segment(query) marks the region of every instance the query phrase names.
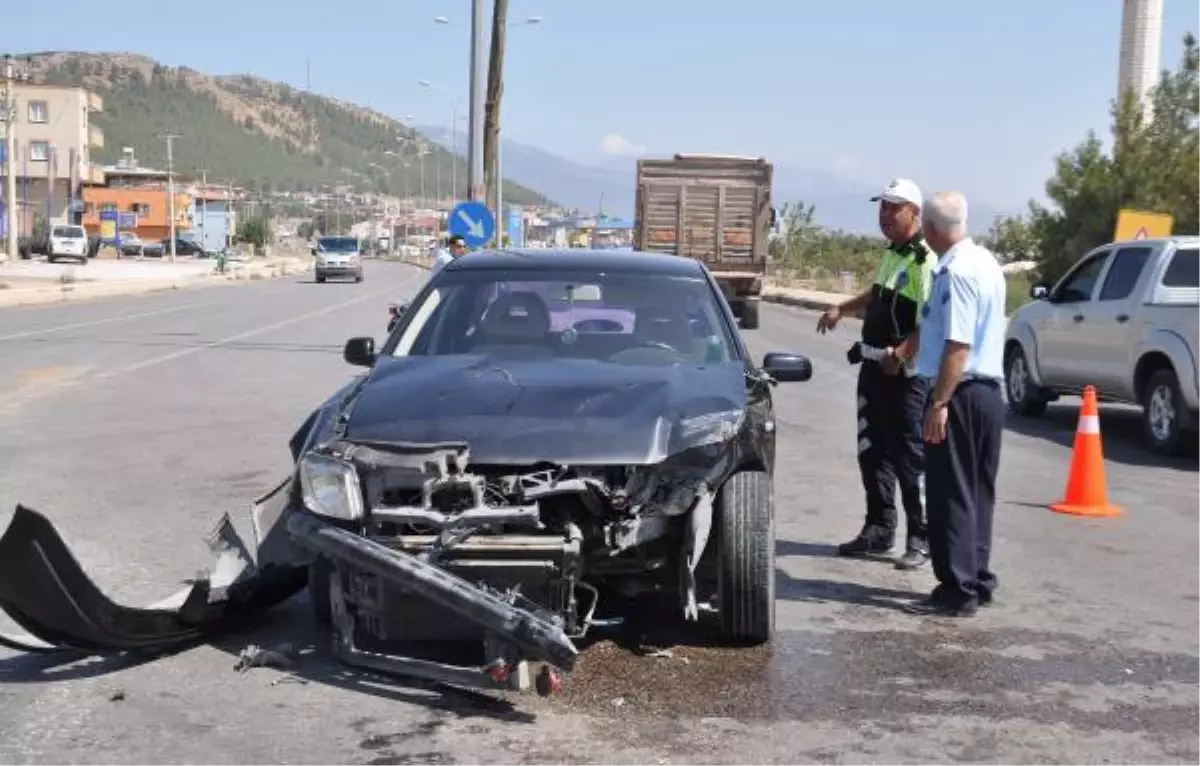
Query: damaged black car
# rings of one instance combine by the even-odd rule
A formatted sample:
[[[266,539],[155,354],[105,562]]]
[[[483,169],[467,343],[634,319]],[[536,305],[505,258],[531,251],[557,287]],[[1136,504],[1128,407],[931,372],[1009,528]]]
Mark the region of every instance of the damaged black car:
[[[543,251],[475,252],[447,264],[403,310],[380,348],[367,336],[345,344],[345,361],[368,368],[312,413],[290,441],[296,473],[253,508],[257,555],[252,557],[224,523],[210,542],[226,563],[168,604],[131,612],[107,628],[128,643],[149,642],[154,634],[200,634],[248,610],[285,598],[307,583],[317,620],[332,627],[339,656],[356,665],[453,684],[486,688],[524,688],[531,664],[542,665],[535,681],[541,693],[553,691],[577,663],[576,641],[594,627],[602,601],[620,602],[646,592],[674,594],[680,620],[695,621],[710,611],[731,645],[770,642],[775,625],[774,516],[775,425],[770,387],[812,377],[808,358],[773,352],[754,365],[718,286],[703,265],[689,258],[633,252]],[[0,605],[41,644],[81,645],[71,631],[83,631],[92,648],[105,645],[105,608],[86,609],[49,584],[35,601],[4,582],[36,570],[50,579],[77,565],[42,517],[19,507],[17,522],[36,530],[0,536]],[[23,552],[22,564],[5,565],[4,556],[31,542],[58,550],[49,558]],[[477,662],[443,657],[444,647],[466,641],[479,648]]]

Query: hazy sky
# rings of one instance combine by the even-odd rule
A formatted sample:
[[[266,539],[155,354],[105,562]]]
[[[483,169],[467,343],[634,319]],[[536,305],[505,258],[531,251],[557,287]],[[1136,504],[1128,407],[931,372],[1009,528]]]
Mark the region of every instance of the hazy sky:
[[[1080,141],[1090,128],[1104,131],[1117,77],[1121,0],[925,0],[903,3],[880,0],[604,0],[511,0],[503,121],[505,136],[578,160],[596,162],[613,153],[700,151],[766,155],[777,163],[824,169],[874,184],[896,174],[911,175],[927,188],[954,186],[981,200],[1008,207],[1040,195],[1055,153]],[[98,4],[89,0],[58,0],[53,3],[6,2],[0,51],[113,50],[137,52],[211,73],[249,73],[304,86],[308,59],[313,90],[428,123],[449,124],[453,98],[467,113],[469,0],[212,0],[188,3]],[[1196,0],[1165,0],[1163,66],[1176,65],[1184,32],[1200,27]],[[438,84],[441,93],[417,85],[421,78]],[[536,26],[518,26],[535,14],[544,20]],[[435,15],[449,18],[449,25],[434,24]]]

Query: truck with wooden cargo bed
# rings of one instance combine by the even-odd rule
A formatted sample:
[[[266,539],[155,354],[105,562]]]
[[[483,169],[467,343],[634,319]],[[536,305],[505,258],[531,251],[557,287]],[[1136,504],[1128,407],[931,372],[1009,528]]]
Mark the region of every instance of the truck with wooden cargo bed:
[[[637,250],[666,253],[697,259],[706,265],[720,285],[725,298],[744,329],[757,329],[763,281],[767,269],[769,238],[776,219],[771,198],[773,166],[763,158],[717,155],[677,154],[671,159],[641,159],[637,166],[634,243]]]

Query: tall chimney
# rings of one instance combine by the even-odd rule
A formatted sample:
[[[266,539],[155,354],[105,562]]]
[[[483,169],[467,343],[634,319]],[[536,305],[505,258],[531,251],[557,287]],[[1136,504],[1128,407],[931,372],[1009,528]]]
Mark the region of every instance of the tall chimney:
[[[1148,121],[1152,116],[1151,90],[1157,85],[1161,67],[1161,52],[1163,0],[1123,0],[1123,8],[1119,59],[1118,98],[1123,98],[1131,91],[1141,101],[1145,117]]]

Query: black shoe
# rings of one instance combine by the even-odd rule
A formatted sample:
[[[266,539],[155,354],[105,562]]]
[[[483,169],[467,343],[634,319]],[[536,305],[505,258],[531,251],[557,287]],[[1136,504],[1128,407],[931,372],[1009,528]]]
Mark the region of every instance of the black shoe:
[[[928,564],[930,559],[927,552],[918,548],[909,548],[895,563],[896,568],[902,570],[914,570],[922,567]]]
[[[932,597],[904,607],[904,611],[910,614],[924,616],[936,616],[962,618],[974,616],[978,607],[977,602],[971,601],[960,604],[952,604]]]
[[[860,535],[854,539],[838,546],[838,555],[843,556],[858,556],[876,554],[885,554],[891,551],[894,544],[894,540],[868,536]]]

